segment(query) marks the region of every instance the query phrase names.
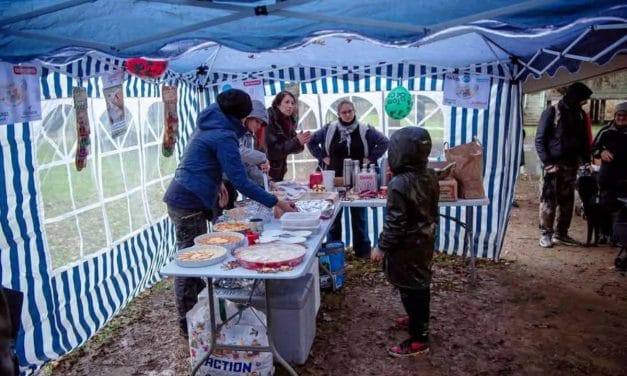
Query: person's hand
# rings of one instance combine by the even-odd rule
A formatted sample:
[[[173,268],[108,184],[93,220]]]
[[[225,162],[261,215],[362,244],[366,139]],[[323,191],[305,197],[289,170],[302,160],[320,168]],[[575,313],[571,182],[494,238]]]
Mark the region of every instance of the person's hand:
[[[612,153],[610,151],[606,150],[604,150],[603,152],[602,150],[601,157],[602,161],[607,162],[612,162],[614,157]]]
[[[592,172],[592,168],[590,163],[587,163],[583,165],[583,169],[589,174],[593,173]]]
[[[556,165],[547,165],[544,167],[544,171],[549,174],[557,172],[559,169],[560,168]]]
[[[295,212],[298,210],[297,209],[294,203],[289,201],[283,200],[278,200],[277,204],[276,205],[278,208],[284,212]]]
[[[219,194],[218,204],[220,208],[224,208],[228,203],[229,199],[229,195],[228,191],[223,183],[222,183],[220,187]]]
[[[371,261],[374,263],[379,263],[382,261],[384,254],[378,247],[376,247],[372,250],[371,255]]]
[[[330,157],[326,157],[322,159],[323,163],[328,166],[329,164],[330,166]]]
[[[268,172],[270,168],[270,164],[268,160],[266,160],[262,164],[258,165],[262,172],[267,173],[269,173]]]
[[[363,158],[363,165],[369,166],[368,165],[370,164],[370,160],[367,158]]]
[[[301,130],[301,132],[296,135],[298,136],[296,136],[301,145],[304,145],[310,142],[311,138],[311,133],[310,131],[302,132]]]

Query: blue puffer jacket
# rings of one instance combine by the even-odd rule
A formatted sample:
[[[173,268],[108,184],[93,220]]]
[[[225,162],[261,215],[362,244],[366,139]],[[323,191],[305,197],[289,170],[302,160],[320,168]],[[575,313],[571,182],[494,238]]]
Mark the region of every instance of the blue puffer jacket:
[[[246,170],[240,158],[238,139],[247,131],[241,121],[231,116],[227,116],[222,112],[217,104],[213,104],[208,107],[198,116],[197,125],[189,140],[174,177],[164,197],[164,201],[169,205],[179,208],[188,209],[210,210],[215,206],[222,178],[223,171],[239,192],[244,195],[268,207],[274,206],[277,201],[276,197],[262,189],[247,178]],[[200,202],[203,207],[196,207]]]

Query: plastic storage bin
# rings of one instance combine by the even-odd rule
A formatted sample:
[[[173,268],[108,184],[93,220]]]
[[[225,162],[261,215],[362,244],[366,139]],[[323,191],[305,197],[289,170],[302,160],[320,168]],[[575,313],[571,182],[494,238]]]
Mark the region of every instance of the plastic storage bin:
[[[285,360],[299,365],[305,363],[314,340],[316,329],[316,317],[313,274],[307,274],[301,278],[288,280],[270,280],[271,303],[272,337],[278,351]],[[216,288],[215,293],[217,297],[237,302],[247,301],[250,290],[240,289],[226,289]],[[256,308],[266,312],[263,293],[255,293],[252,298],[252,305]],[[206,296],[204,289],[201,295]]]
[[[345,247],[343,242],[339,241],[334,241],[323,244],[317,254],[319,259],[320,273],[320,288],[325,289],[337,290],[343,286],[344,280]]]

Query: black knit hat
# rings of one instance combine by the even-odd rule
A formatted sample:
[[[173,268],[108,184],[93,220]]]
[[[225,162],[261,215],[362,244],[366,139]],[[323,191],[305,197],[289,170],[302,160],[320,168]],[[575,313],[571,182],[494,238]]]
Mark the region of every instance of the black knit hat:
[[[250,96],[244,91],[237,89],[229,89],[219,94],[217,98],[217,102],[222,112],[227,115],[233,116],[239,119],[242,119],[248,116],[252,110],[252,102]]]
[[[590,98],[593,92],[589,87],[584,84],[580,82],[576,82],[568,86],[565,96],[564,94],[564,101],[569,105],[579,105],[580,102],[587,100]]]

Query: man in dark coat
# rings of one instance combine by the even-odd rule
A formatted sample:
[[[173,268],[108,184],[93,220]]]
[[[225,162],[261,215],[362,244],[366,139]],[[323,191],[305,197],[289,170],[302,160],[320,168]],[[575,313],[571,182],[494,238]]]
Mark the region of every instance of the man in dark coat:
[[[589,167],[590,157],[586,115],[582,108],[593,92],[583,83],[577,82],[569,86],[562,100],[557,105],[547,108],[542,114],[536,134],[535,145],[538,156],[543,165],[543,178],[540,205],[540,247],[548,248],[558,242],[567,245],[581,245],[578,241],[568,235],[573,210],[575,182],[578,168],[582,164]],[[554,221],[556,224],[554,232]]]
[[[391,137],[388,154],[390,169],[394,176],[388,185],[388,194],[386,220],[379,238],[378,248],[374,249],[371,257],[373,262],[384,261],[384,270],[389,281],[399,289],[402,302],[408,316],[397,319],[397,324],[409,327],[410,338],[388,350],[389,354],[395,357],[411,356],[429,351],[429,313],[432,258],[435,244],[435,232],[438,216],[438,200],[439,190],[437,176],[433,170],[427,168],[428,156],[431,150],[431,137],[425,129],[417,127],[407,127],[395,132]]]
[[[608,236],[612,234],[613,223],[618,211],[622,206],[617,198],[620,197],[627,197],[627,102],[622,102],[616,106],[613,121],[607,126],[600,130],[595,139],[593,156],[602,160],[598,178],[599,186],[599,203],[603,211],[607,215],[602,215],[603,221],[601,228],[603,235]]]

